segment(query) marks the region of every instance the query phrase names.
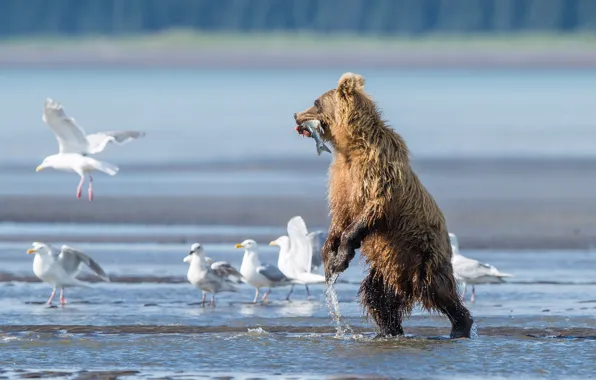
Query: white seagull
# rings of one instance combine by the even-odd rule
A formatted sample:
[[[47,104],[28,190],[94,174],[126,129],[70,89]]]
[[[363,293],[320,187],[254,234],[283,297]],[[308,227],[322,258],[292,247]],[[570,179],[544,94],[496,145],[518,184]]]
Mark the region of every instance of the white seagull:
[[[288,221],[287,228],[288,236],[282,236],[271,242],[270,246],[278,246],[280,249],[278,259],[278,267],[283,274],[288,278],[294,280],[295,283],[305,285],[308,297],[310,297],[308,284],[325,283],[325,278],[321,274],[311,273],[313,266],[312,264],[314,252],[304,220],[299,216],[295,216]],[[288,301],[294,289],[293,284],[286,298]],[[314,239],[319,238],[314,235]]]
[[[458,240],[455,234],[449,233],[453,255],[452,256],[452,264],[456,281],[457,281],[463,284],[463,292],[462,297],[465,301],[466,288],[468,283],[472,285],[472,292],[470,301],[475,303],[475,290],[474,285],[479,284],[500,283],[504,282],[503,278],[508,277],[513,277],[513,275],[500,272],[497,268],[492,265],[480,262],[476,260],[468,258],[460,254]]]
[[[81,178],[77,190],[77,198],[81,198],[82,187],[84,183],[85,176],[89,175],[88,195],[89,201],[93,199],[92,179],[91,172],[100,171],[112,176],[117,174],[119,168],[112,164],[94,159],[88,156],[101,152],[110,142],[121,144],[143,137],[146,133],[134,131],[113,131],[103,132],[86,135],[85,131],[79,126],[73,118],[66,115],[61,104],[50,98],[46,98],[42,119],[52,130],[58,140],[59,150],[58,154],[47,156],[36,169],[37,173],[46,168],[77,173]]]
[[[33,262],[33,272],[39,279],[46,283],[53,285],[53,290],[46,304],[51,305],[56,292],[57,287],[60,287],[60,303],[65,305],[66,301],[63,288],[77,286],[87,287],[86,283],[75,278],[80,271],[82,263],[86,264],[89,268],[103,280],[109,282],[109,278],[97,262],[82,252],[65,245],[62,246],[60,251],[47,244],[39,242],[33,242],[32,247],[26,253],[35,255]]]
[[[205,305],[207,293],[212,293],[211,306],[215,306],[215,294],[222,292],[235,292],[238,290],[234,284],[240,282],[242,275],[228,263],[224,261],[213,262],[211,258],[205,256],[203,247],[199,243],[195,243],[191,247],[189,254],[182,260],[190,264],[187,274],[187,278],[190,283],[201,290],[203,295],[202,300],[202,306]]]
[[[257,302],[260,290],[260,288],[267,287],[268,291],[264,295],[261,301],[266,300],[273,287],[284,286],[294,283],[284,275],[275,265],[267,264],[261,264],[258,253],[258,246],[256,242],[250,238],[240,243],[235,245],[235,248],[244,248],[245,250],[240,270],[241,273],[247,283],[256,288],[256,294],[253,303]]]

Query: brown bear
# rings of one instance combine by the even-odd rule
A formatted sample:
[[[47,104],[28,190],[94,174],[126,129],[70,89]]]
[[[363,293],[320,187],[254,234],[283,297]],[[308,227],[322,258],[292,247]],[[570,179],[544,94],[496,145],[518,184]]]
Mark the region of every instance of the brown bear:
[[[308,120],[320,120],[321,137],[332,145],[334,153],[329,173],[329,205],[332,218],[328,236],[322,251],[326,279],[344,271],[359,248],[370,269],[360,288],[359,295],[368,315],[372,316],[378,327],[380,336],[403,335],[402,319],[410,314],[415,302],[419,302],[427,311],[438,311],[446,315],[452,324],[451,338],[470,337],[473,320],[458,296],[451,261],[452,252],[446,222],[442,211],[411,168],[408,149],[402,137],[388,126],[375,102],[364,90],[364,77],[347,72],[340,77],[337,89],[330,90],[315,100],[313,107],[294,115],[299,133],[311,136],[300,124]]]

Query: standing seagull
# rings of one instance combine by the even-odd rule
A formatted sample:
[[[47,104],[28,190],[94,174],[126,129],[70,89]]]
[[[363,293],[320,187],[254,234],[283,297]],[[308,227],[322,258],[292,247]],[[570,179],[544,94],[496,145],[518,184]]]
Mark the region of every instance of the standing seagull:
[[[58,141],[60,153],[46,157],[36,169],[37,172],[47,168],[77,173],[81,178],[77,190],[77,198],[81,198],[82,187],[84,183],[85,176],[89,175],[88,195],[89,201],[93,199],[92,179],[91,172],[96,171],[101,171],[114,177],[120,169],[112,164],[94,159],[88,156],[103,151],[110,142],[121,144],[143,137],[146,133],[134,131],[110,131],[86,135],[84,130],[78,126],[73,118],[66,115],[61,104],[48,97],[45,102],[42,119],[52,130]]]
[[[244,248],[245,250],[240,270],[240,272],[248,284],[256,288],[256,294],[253,303],[257,302],[260,290],[260,288],[265,287],[269,288],[267,292],[263,295],[262,301],[266,300],[273,287],[289,285],[292,283],[276,266],[268,264],[261,264],[258,253],[258,245],[254,240],[249,239],[235,245],[235,248]]]
[[[66,301],[64,297],[64,287],[77,286],[87,287],[86,283],[80,281],[76,277],[80,271],[82,263],[86,264],[90,269],[106,282],[110,281],[107,275],[97,262],[82,252],[65,245],[62,246],[60,252],[50,245],[38,242],[33,242],[32,247],[26,253],[35,255],[33,262],[33,271],[36,276],[44,282],[53,285],[53,290],[46,304],[51,305],[56,292],[56,288],[60,286],[60,303],[65,305]]]
[[[476,260],[468,258],[460,254],[458,240],[455,234],[449,233],[453,253],[452,260],[452,264],[456,281],[463,283],[463,292],[462,297],[465,301],[466,288],[468,283],[472,285],[472,292],[470,302],[475,303],[475,290],[474,285],[479,284],[500,283],[504,282],[503,278],[508,277],[513,277],[513,275],[500,272],[497,268],[492,265],[480,262]]]
[[[289,220],[287,226],[288,236],[282,236],[270,243],[271,246],[279,246],[278,267],[283,274],[297,283],[305,285],[308,297],[310,297],[308,284],[325,283],[325,279],[322,275],[311,273],[313,257],[313,249],[304,220],[299,216],[295,216]],[[286,297],[288,301],[295,287],[292,284],[290,291]]]
[[[190,253],[182,260],[190,264],[187,274],[187,278],[190,283],[196,287],[202,290],[202,306],[206,305],[205,304],[207,293],[212,293],[211,306],[215,306],[215,294],[221,292],[236,292],[237,290],[230,277],[236,277],[239,283],[242,276],[239,272],[228,263],[224,261],[213,262],[210,258],[205,257],[203,248],[199,243],[195,243],[191,247]]]

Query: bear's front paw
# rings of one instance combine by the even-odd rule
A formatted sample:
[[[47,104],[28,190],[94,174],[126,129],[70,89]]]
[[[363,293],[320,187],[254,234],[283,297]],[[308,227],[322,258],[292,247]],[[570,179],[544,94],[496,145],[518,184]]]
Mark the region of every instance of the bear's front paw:
[[[328,264],[325,271],[325,279],[328,284],[334,277],[335,277],[345,270],[346,267],[342,269],[342,267],[337,261],[333,261]]]
[[[339,246],[336,256],[333,261],[334,273],[340,273],[344,271],[348,268],[350,262],[355,255],[355,250],[351,246],[346,244],[343,244]]]
[[[325,279],[327,283],[335,276],[344,271],[347,267],[347,265],[344,265],[342,261],[338,259],[337,253],[334,252],[333,256],[326,262],[325,267]]]

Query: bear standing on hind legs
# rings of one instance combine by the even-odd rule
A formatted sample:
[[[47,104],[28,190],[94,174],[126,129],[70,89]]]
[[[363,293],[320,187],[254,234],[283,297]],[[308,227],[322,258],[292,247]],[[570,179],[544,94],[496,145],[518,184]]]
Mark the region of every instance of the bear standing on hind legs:
[[[360,248],[370,269],[359,290],[362,303],[377,325],[381,336],[403,335],[402,320],[411,313],[414,303],[419,302],[426,310],[442,312],[452,323],[451,338],[469,337],[473,320],[458,296],[451,263],[452,252],[446,223],[441,210],[410,167],[408,150],[404,140],[385,123],[374,101],[364,90],[363,76],[346,72],[339,80],[338,87],[325,93],[315,100],[313,108],[294,114],[299,134],[311,135],[300,125],[307,120],[320,120],[321,137],[332,144],[334,152],[329,175],[329,201],[332,218],[329,234],[322,251],[326,279],[344,271],[355,256],[355,250]]]

